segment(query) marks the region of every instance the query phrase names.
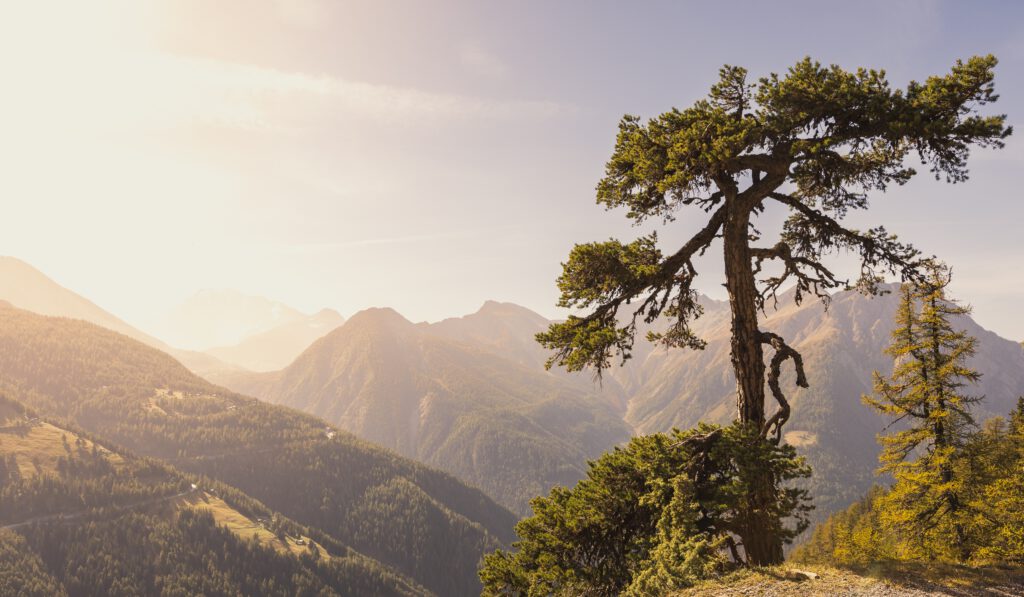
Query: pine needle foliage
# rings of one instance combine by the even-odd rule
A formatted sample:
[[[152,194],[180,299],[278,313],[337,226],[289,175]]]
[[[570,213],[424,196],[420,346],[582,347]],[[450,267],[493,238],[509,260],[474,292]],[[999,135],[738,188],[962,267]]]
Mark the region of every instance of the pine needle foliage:
[[[485,595],[645,595],[669,593],[744,563],[741,533],[752,513],[752,488],[765,470],[775,479],[773,509],[768,515],[777,525],[771,530],[787,543],[807,528],[810,507],[807,491],[792,486],[792,481],[808,477],[811,471],[791,446],[776,446],[759,438],[756,428],[738,423],[725,427],[702,425],[695,429],[634,438],[626,447],[614,449],[590,464],[587,477],[572,488],[557,487],[532,502],[533,515],[519,522],[514,552],[498,551],[485,557],[481,575]]]

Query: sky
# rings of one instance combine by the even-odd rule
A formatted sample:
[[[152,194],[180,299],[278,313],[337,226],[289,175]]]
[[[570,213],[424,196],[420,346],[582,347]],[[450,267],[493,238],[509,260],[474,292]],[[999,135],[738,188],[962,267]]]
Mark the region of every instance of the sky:
[[[894,86],[947,71],[956,59],[992,52],[1000,58],[995,85],[1002,98],[994,108],[1016,125],[1024,119],[1024,3],[1008,2],[565,2],[266,0],[0,0],[0,208],[0,254],[16,256],[134,325],[151,331],[169,309],[203,288],[229,288],[278,300],[310,313],[328,306],[348,315],[369,306],[390,306],[417,322],[474,312],[487,298],[518,303],[557,318],[555,279],[572,244],[615,237],[630,240],[641,233],[618,211],[604,211],[593,199],[622,114],[650,117],[703,97],[724,63],[746,66],[754,77],[782,71],[806,55],[826,63],[886,69]],[[977,321],[1009,338],[1024,339],[1021,231],[1024,209],[1018,178],[1024,164],[1024,130],[1001,150],[975,153],[969,183],[954,185],[937,182],[925,172],[907,186],[873,197],[871,209],[850,219],[852,225],[886,227],[954,266],[954,294],[974,306]],[[705,258],[697,286],[712,297],[723,297],[718,260]],[[686,212],[659,237],[669,250],[700,223]]]

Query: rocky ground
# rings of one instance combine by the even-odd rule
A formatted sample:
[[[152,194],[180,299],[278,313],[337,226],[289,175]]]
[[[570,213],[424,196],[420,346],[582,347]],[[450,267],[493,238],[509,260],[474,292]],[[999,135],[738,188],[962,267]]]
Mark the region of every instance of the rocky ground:
[[[927,568],[918,566],[889,566],[855,571],[830,568],[787,566],[753,571],[739,571],[720,581],[706,583],[679,593],[677,597],[743,596],[748,597],[837,597],[856,596],[879,597],[953,597],[984,596],[989,597],[1024,596],[1024,570],[992,568],[976,569],[957,567]]]

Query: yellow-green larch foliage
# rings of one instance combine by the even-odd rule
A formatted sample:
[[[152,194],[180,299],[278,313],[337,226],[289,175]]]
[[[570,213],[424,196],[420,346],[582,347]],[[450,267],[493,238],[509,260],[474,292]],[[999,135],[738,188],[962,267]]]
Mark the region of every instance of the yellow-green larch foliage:
[[[958,473],[964,475],[972,491],[970,507],[972,533],[979,544],[973,558],[980,562],[995,563],[1024,564],[1024,397],[1020,397],[1008,419],[996,418],[988,421],[968,447],[968,456],[957,469]]]
[[[960,524],[968,543],[969,565],[1024,565],[1024,396],[1007,418],[997,417],[987,420],[953,456],[953,477],[963,492],[964,506],[953,523]],[[937,557],[956,559],[961,555],[950,538],[955,536],[955,527],[947,523],[942,529],[953,529],[953,533],[932,532],[920,537],[892,523],[894,503],[889,493],[905,496],[907,485],[898,482],[892,490],[876,486],[862,499],[818,525],[809,538],[792,553],[792,560],[803,563],[863,568],[887,561],[933,559]]]
[[[916,285],[904,285],[895,328],[887,352],[896,362],[891,377],[875,374],[874,395],[863,397],[866,403],[893,419],[890,426],[899,425],[898,429],[881,435],[880,473],[890,473],[895,481],[890,491],[880,502],[881,520],[902,538],[899,557],[914,558],[949,557],[963,562],[970,558],[974,543],[970,535],[967,476],[957,473],[957,464],[976,427],[969,408],[981,398],[964,393],[966,386],[977,381],[981,375],[967,364],[976,351],[976,339],[955,328],[951,319],[970,313],[969,307],[960,305],[945,295],[951,277],[947,267],[933,265],[926,280]]]

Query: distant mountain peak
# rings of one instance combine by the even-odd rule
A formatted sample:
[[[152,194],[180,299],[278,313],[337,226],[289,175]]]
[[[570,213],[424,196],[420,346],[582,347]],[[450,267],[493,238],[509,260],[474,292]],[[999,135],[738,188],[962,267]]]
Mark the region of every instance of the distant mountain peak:
[[[235,289],[203,289],[169,311],[160,324],[161,332],[172,344],[205,350],[214,347],[230,346],[238,343],[249,337],[288,323],[307,320],[307,315],[283,303],[260,296],[249,295]]]
[[[346,320],[336,311],[325,307],[313,315],[278,325],[266,331],[251,335],[234,345],[212,348],[206,352],[218,358],[254,371],[270,371],[280,369],[289,364],[315,341],[342,325]]]
[[[510,314],[512,313],[529,315],[533,317],[542,317],[534,311],[526,307],[510,302],[505,302],[493,300],[486,300],[480,308],[474,314]]]
[[[38,270],[26,262],[20,259],[13,256],[0,255],[0,264],[7,265],[12,267],[16,266],[24,268],[27,270],[39,271]]]
[[[344,319],[342,315],[336,310],[331,308],[323,308],[315,313],[312,317],[316,319]]]
[[[373,307],[362,310],[356,313],[347,321],[346,326],[351,325],[363,325],[367,324],[376,325],[390,325],[413,326],[414,324],[391,307]]]

